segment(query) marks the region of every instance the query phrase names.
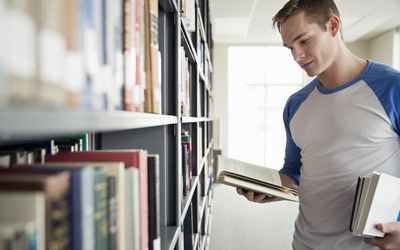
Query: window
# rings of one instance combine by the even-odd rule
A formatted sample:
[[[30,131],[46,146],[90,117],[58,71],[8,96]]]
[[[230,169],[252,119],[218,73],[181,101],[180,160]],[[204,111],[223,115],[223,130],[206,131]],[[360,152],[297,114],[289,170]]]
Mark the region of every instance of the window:
[[[283,164],[286,136],[282,117],[283,109],[289,96],[301,88],[303,81],[303,74],[301,69],[293,60],[290,51],[282,47],[230,47],[228,53],[228,156],[233,158],[276,169],[280,169]]]

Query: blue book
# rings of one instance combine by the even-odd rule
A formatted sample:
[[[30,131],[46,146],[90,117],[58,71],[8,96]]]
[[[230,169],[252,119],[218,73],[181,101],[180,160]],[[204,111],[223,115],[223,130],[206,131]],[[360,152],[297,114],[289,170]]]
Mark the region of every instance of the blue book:
[[[94,243],[94,170],[90,167],[79,167],[81,168],[55,165],[42,165],[38,166],[27,166],[23,169],[39,173],[54,173],[64,171],[68,171],[70,174],[70,188],[69,193],[70,213],[69,218],[70,226],[71,246],[73,250],[95,250]]]

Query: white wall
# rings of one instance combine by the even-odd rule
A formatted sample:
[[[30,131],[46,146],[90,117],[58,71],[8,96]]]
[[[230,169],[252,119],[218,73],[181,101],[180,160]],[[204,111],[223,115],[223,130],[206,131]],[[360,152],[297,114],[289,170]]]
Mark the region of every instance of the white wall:
[[[215,136],[219,136],[217,141],[223,153],[228,151],[227,136],[228,131],[227,120],[228,118],[227,113],[228,97],[227,93],[228,87],[228,44],[215,44],[214,49],[214,77],[213,81],[214,93],[214,119],[219,119],[219,135],[215,132]]]
[[[252,250],[273,249],[288,250],[292,249],[291,245],[294,228],[294,222],[297,215],[298,207],[298,203],[288,202],[278,202],[270,204],[258,204],[247,201],[244,197],[238,195],[234,188],[218,184],[214,184],[214,189],[210,249],[215,250],[227,249],[232,250],[240,250],[247,249]],[[220,146],[224,155],[228,150],[228,144],[227,140],[228,136],[227,116],[228,106],[228,49],[230,45],[226,44],[215,44],[214,49],[214,77],[213,81],[214,87],[214,119],[219,119],[220,134],[219,136]]]
[[[372,39],[368,42],[368,48],[369,52],[368,55],[370,59],[386,64],[393,66],[395,62],[394,61],[395,57],[393,53],[394,52],[395,30],[390,30],[390,31],[383,33]]]
[[[368,41],[362,40],[361,41],[357,41],[350,43],[346,43],[347,46],[350,51],[354,54],[360,58],[367,59],[368,57]]]

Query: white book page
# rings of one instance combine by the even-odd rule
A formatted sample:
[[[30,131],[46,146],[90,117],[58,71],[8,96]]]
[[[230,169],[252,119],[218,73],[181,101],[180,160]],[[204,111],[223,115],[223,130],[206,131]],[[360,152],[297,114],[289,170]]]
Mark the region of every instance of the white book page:
[[[400,205],[400,178],[395,177],[387,174],[381,173],[379,179],[372,202],[364,230],[362,234],[373,236],[383,237],[384,234],[375,228],[375,225],[379,223],[388,223],[397,221]]]
[[[250,178],[264,182],[267,182],[278,186],[282,186],[280,176],[277,170],[271,169],[264,167],[244,162],[236,160],[221,156],[218,156],[218,164],[219,168],[218,172],[218,176],[224,171],[225,171],[241,175],[246,176]]]

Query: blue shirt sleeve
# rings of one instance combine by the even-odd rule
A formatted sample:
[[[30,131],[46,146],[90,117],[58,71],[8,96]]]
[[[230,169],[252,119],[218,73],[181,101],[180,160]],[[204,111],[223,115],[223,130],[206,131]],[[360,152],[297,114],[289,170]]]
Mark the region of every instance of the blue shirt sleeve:
[[[293,179],[298,185],[300,181],[300,169],[302,165],[301,158],[301,150],[295,143],[292,137],[290,129],[290,122],[292,118],[300,106],[307,98],[310,94],[316,87],[316,79],[315,79],[302,89],[291,96],[288,100],[283,113],[283,118],[285,126],[286,134],[286,144],[285,153],[284,164],[282,168],[279,172],[287,175]]]
[[[285,174],[289,176],[294,180],[295,180],[296,184],[299,184],[300,178],[300,168],[302,164],[301,162],[300,149],[297,147],[292,138],[290,130],[289,125],[286,121],[285,117],[284,120],[285,118],[284,124],[285,122],[286,138],[286,142],[285,155],[283,168],[278,172]]]
[[[373,91],[381,103],[390,121],[395,132],[400,136],[400,72],[392,68],[385,65],[374,62],[369,62],[376,68],[368,74],[365,80],[370,87]]]

